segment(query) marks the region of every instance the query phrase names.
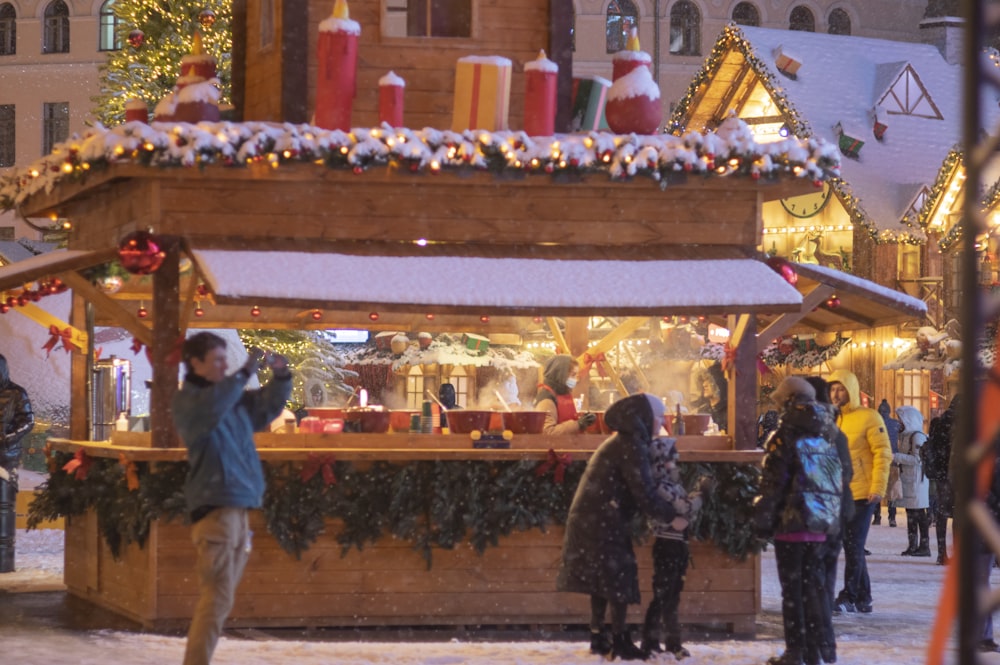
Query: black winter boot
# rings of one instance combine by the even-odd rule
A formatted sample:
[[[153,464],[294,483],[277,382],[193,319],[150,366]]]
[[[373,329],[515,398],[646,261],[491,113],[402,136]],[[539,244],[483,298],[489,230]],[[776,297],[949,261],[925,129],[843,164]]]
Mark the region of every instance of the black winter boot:
[[[620,658],[623,660],[646,660],[646,654],[638,647],[633,643],[630,633],[627,631],[623,633],[617,633],[613,635],[611,654],[611,659]]]
[[[802,665],[802,659],[800,655],[791,653],[789,651],[785,651],[782,655],[770,657],[767,661],[767,665]]]
[[[647,657],[656,653],[663,653],[664,651],[660,644],[659,640],[653,637],[644,637],[641,642],[640,648]]]
[[[901,553],[901,556],[912,556],[916,553],[918,546],[918,531],[916,521],[908,519],[907,526],[908,548]]]
[[[605,656],[611,653],[612,649],[612,645],[606,632],[602,631],[598,632],[591,632],[591,636],[590,653],[597,655]]]

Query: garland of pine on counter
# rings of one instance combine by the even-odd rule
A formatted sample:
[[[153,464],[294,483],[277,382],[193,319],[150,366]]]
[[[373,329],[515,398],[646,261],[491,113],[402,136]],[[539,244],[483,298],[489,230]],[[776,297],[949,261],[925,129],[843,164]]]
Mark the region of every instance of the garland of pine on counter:
[[[510,533],[563,524],[586,462],[543,462],[421,461],[404,464],[375,463],[362,470],[347,462],[336,462],[332,456],[316,456],[305,463],[264,463],[267,486],[262,507],[268,531],[285,551],[299,558],[336,519],[336,537],[345,554],[390,535],[410,542],[431,567],[434,548],[449,549],[466,540],[480,553]],[[46,520],[77,516],[94,509],[101,534],[115,559],[130,542],[144,547],[152,521],[187,520],[182,487],[187,470],[187,462],[134,463],[55,452],[49,453],[49,476],[28,509],[29,530]],[[760,482],[760,467],[750,464],[716,463],[682,463],[684,481],[712,474],[718,481],[716,492],[707,498],[690,531],[692,538],[712,543],[738,560],[762,550],[763,543],[752,535],[751,505]],[[634,531],[640,539],[644,536],[642,520],[635,520]]]

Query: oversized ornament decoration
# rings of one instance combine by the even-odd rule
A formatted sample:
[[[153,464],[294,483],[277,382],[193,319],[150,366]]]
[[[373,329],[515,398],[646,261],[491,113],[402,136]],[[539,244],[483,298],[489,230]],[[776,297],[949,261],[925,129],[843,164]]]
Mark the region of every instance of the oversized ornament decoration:
[[[119,260],[125,270],[133,274],[144,275],[156,272],[162,264],[166,254],[160,247],[153,234],[147,231],[134,231],[123,238],[118,247]]]
[[[119,275],[110,275],[108,276],[99,278],[97,281],[98,288],[103,292],[107,294],[113,294],[118,292],[122,288],[124,281]]]
[[[203,9],[198,16],[198,21],[203,28],[208,29],[212,27],[216,20],[216,16],[215,12],[209,9]]]
[[[131,47],[137,50],[143,46],[145,38],[145,34],[142,30],[136,29],[130,32],[127,37],[127,41]]]
[[[791,285],[795,285],[798,279],[798,275],[793,266],[787,260],[774,256],[767,259],[766,263],[770,267]]]

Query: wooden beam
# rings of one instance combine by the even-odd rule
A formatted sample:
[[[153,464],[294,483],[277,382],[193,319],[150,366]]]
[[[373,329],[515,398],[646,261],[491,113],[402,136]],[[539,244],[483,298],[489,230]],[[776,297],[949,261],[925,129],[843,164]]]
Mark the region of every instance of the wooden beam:
[[[573,46],[571,38],[574,16],[573,0],[549,0],[549,57],[558,65],[557,84],[557,104],[555,126],[555,131],[565,133],[570,132],[572,87],[573,81]]]
[[[111,319],[119,326],[125,329],[134,337],[148,347],[152,345],[152,331],[138,320],[133,313],[123,307],[119,302],[101,291],[88,280],[76,272],[60,273],[60,278],[78,295],[88,302],[92,303],[96,310],[105,316]]]
[[[828,298],[836,292],[834,288],[824,284],[818,284],[813,290],[804,295],[802,306],[798,312],[784,314],[773,321],[762,331],[757,336],[756,345],[758,353],[762,352],[773,340],[781,336],[804,318]]]
[[[634,316],[628,318],[620,324],[603,338],[590,346],[585,353],[576,358],[583,365],[585,361],[584,356],[588,355],[592,358],[596,358],[600,355],[610,350],[621,341],[627,338],[648,321],[649,316]]]
[[[557,352],[562,353],[570,353],[570,349],[555,317],[547,317],[547,324],[552,334],[557,346]]]
[[[727,108],[731,103],[740,87],[744,84],[747,74],[750,70],[750,63],[744,59],[743,63],[740,68],[729,87],[721,98],[712,114],[713,119],[716,123],[720,123],[728,117],[729,108]]]
[[[727,409],[728,433],[732,436],[736,450],[750,450],[756,448],[756,423],[758,384],[757,379],[756,322],[753,317],[746,317],[745,331],[735,349],[734,367],[727,384]]]

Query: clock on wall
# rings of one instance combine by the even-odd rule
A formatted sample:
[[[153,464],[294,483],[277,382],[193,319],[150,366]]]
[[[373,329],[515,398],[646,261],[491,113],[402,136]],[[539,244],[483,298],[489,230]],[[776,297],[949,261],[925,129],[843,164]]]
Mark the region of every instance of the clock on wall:
[[[781,199],[780,202],[783,208],[791,215],[798,218],[806,218],[811,217],[819,213],[825,206],[831,197],[832,191],[828,183],[824,183],[822,189],[818,189],[814,192],[807,194]]]

